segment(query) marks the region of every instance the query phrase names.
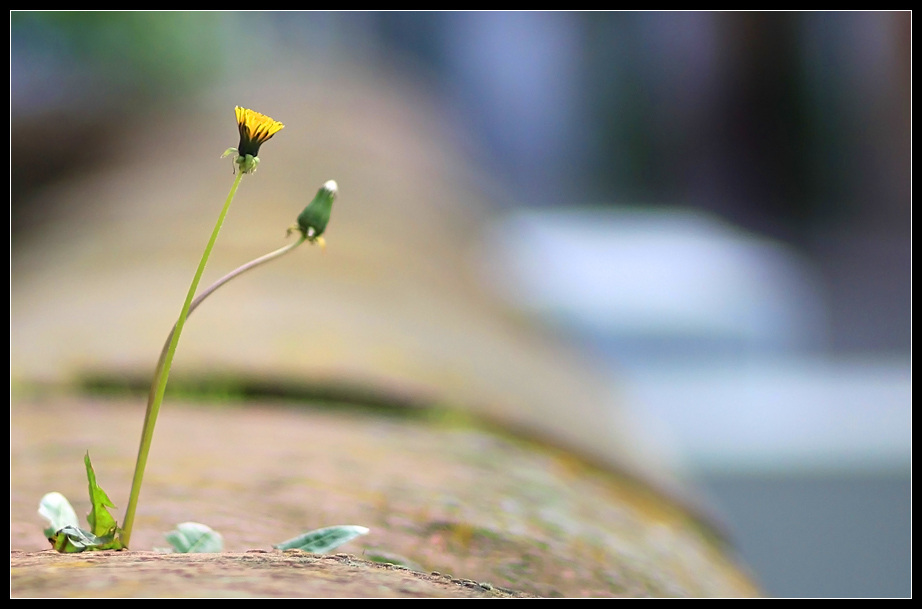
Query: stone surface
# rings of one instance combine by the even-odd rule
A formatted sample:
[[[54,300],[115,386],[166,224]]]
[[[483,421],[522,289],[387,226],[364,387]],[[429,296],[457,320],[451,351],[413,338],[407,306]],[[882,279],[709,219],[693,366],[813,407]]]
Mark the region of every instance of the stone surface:
[[[411,571],[401,567],[361,560],[349,555],[322,556],[290,553],[242,553],[167,555],[148,552],[114,552],[73,555],[63,555],[49,551],[37,553],[11,552],[11,582],[15,597],[80,596],[103,597],[286,597],[317,597],[490,598],[520,598],[532,595],[496,587],[486,582],[459,581],[443,576]]]
[[[222,533],[228,553],[263,549],[311,529],[340,524],[366,525],[372,531],[339,549],[363,559],[398,561],[416,568],[541,596],[737,596],[757,593],[744,571],[715,536],[675,504],[635,482],[588,465],[559,450],[496,433],[465,420],[403,418],[342,410],[320,410],[298,403],[177,403],[168,399],[158,423],[131,544],[138,551],[167,545],[162,535],[183,521],[203,522]],[[55,489],[68,497],[80,515],[89,509],[82,456],[89,449],[99,483],[120,508],[126,502],[143,413],[143,400],[111,401],[97,399],[39,398],[14,402],[11,417],[11,548],[24,552],[11,554],[13,595],[161,595],[156,566],[150,565],[135,580],[120,558],[64,557],[60,562],[34,553],[47,547],[37,509],[40,496]],[[174,579],[191,577],[189,595],[216,595],[215,582],[228,582],[227,594],[256,595],[285,593],[273,583],[286,559],[273,557],[265,570],[235,555],[206,568],[171,557],[162,563],[165,595],[177,594]],[[351,584],[336,593],[323,584],[290,595],[386,596],[399,593],[394,582],[379,590],[381,574],[374,570],[364,589]],[[316,562],[302,561],[290,568],[306,568],[311,577],[348,581],[348,573],[316,573]],[[62,570],[95,580],[100,569],[105,584],[71,587]],[[414,594],[470,593],[473,587],[432,590],[410,587]],[[207,584],[196,590],[197,569],[208,569]]]

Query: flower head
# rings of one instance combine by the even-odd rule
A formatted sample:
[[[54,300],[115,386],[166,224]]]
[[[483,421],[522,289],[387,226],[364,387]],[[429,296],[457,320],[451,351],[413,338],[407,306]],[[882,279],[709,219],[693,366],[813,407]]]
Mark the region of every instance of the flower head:
[[[256,158],[261,145],[284,127],[283,123],[274,120],[260,113],[237,106],[235,109],[240,137],[238,148],[238,156],[251,155]]]
[[[283,123],[274,120],[269,117],[257,112],[237,106],[235,109],[240,137],[238,147],[228,149],[223,156],[234,153],[236,156],[235,161],[243,173],[250,173],[255,171],[259,162],[258,153],[261,145],[284,127]]]

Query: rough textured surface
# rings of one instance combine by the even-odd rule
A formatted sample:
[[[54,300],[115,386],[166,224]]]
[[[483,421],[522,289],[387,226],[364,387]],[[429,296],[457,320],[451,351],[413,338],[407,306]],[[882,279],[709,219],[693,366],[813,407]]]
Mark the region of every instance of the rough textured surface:
[[[113,552],[62,556],[52,551],[33,553],[14,551],[11,555],[11,581],[15,597],[46,597],[56,590],[60,596],[127,597],[330,597],[519,598],[531,595],[494,586],[488,582],[474,582],[436,573],[415,572],[399,566],[364,561],[350,555],[317,556],[298,552],[168,555],[145,552]]]
[[[564,453],[456,421],[424,421],[349,412],[319,411],[290,404],[180,404],[167,400],[157,428],[132,543],[137,551],[166,545],[161,535],[182,521],[201,521],[222,533],[229,553],[266,548],[307,530],[337,524],[361,524],[372,531],[340,548],[361,558],[396,561],[427,572],[434,571],[540,596],[737,596],[757,593],[742,570],[728,555],[728,551],[677,506],[633,481],[588,466]],[[11,547],[30,554],[12,554],[14,595],[104,594],[101,589],[68,587],[66,579],[49,576],[75,564],[97,570],[108,564],[73,556],[35,571],[34,552],[46,547],[36,506],[43,493],[56,490],[66,495],[80,514],[88,510],[82,455],[89,448],[100,484],[121,508],[127,496],[144,402],[50,398],[14,401],[11,422]],[[215,581],[235,582],[231,594],[268,595],[279,566],[245,575],[239,557],[207,566]],[[129,575],[114,576],[115,594],[160,595],[156,567],[135,582]],[[379,589],[381,573],[375,570],[364,588],[348,588],[342,595],[369,596],[399,594],[398,588]],[[191,577],[199,567],[164,561],[162,576],[169,580]],[[304,595],[340,594],[325,588],[309,589]],[[323,572],[317,578],[348,579],[345,574]]]

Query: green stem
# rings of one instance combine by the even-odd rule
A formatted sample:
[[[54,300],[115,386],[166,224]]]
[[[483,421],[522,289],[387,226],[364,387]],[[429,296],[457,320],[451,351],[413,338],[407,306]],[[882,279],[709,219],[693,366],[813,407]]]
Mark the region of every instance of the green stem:
[[[157,386],[153,401],[149,405],[145,418],[129,500],[122,529],[121,539],[124,546],[128,549],[141,485],[148,456],[154,428],[165,391],[174,354],[183,328],[191,308],[191,304],[207,262],[244,173],[239,170],[237,174],[204,252],[188,292],[178,319],[175,325],[166,355],[158,377],[155,381]]]
[[[297,241],[249,262],[232,271],[211,285],[194,299],[191,304],[188,313],[189,317],[204,300],[219,288],[231,280],[247,271],[280,257],[293,250],[308,239],[302,235]],[[157,385],[171,341],[176,329],[175,323],[164,343],[155,371],[148,399],[145,427],[147,423],[156,394]]]

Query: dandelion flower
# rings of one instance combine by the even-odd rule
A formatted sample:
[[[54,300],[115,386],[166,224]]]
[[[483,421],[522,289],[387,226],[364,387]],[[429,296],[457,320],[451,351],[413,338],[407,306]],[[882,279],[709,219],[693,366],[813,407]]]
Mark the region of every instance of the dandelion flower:
[[[236,154],[235,161],[243,173],[250,173],[255,171],[259,161],[258,154],[260,146],[285,126],[282,123],[258,112],[237,106],[235,110],[240,138],[238,147],[229,149],[222,155]]]
[[[254,157],[258,156],[258,152],[261,145],[284,127],[283,123],[274,120],[260,113],[239,106],[235,108],[240,138],[238,149],[238,156],[252,155]]]

